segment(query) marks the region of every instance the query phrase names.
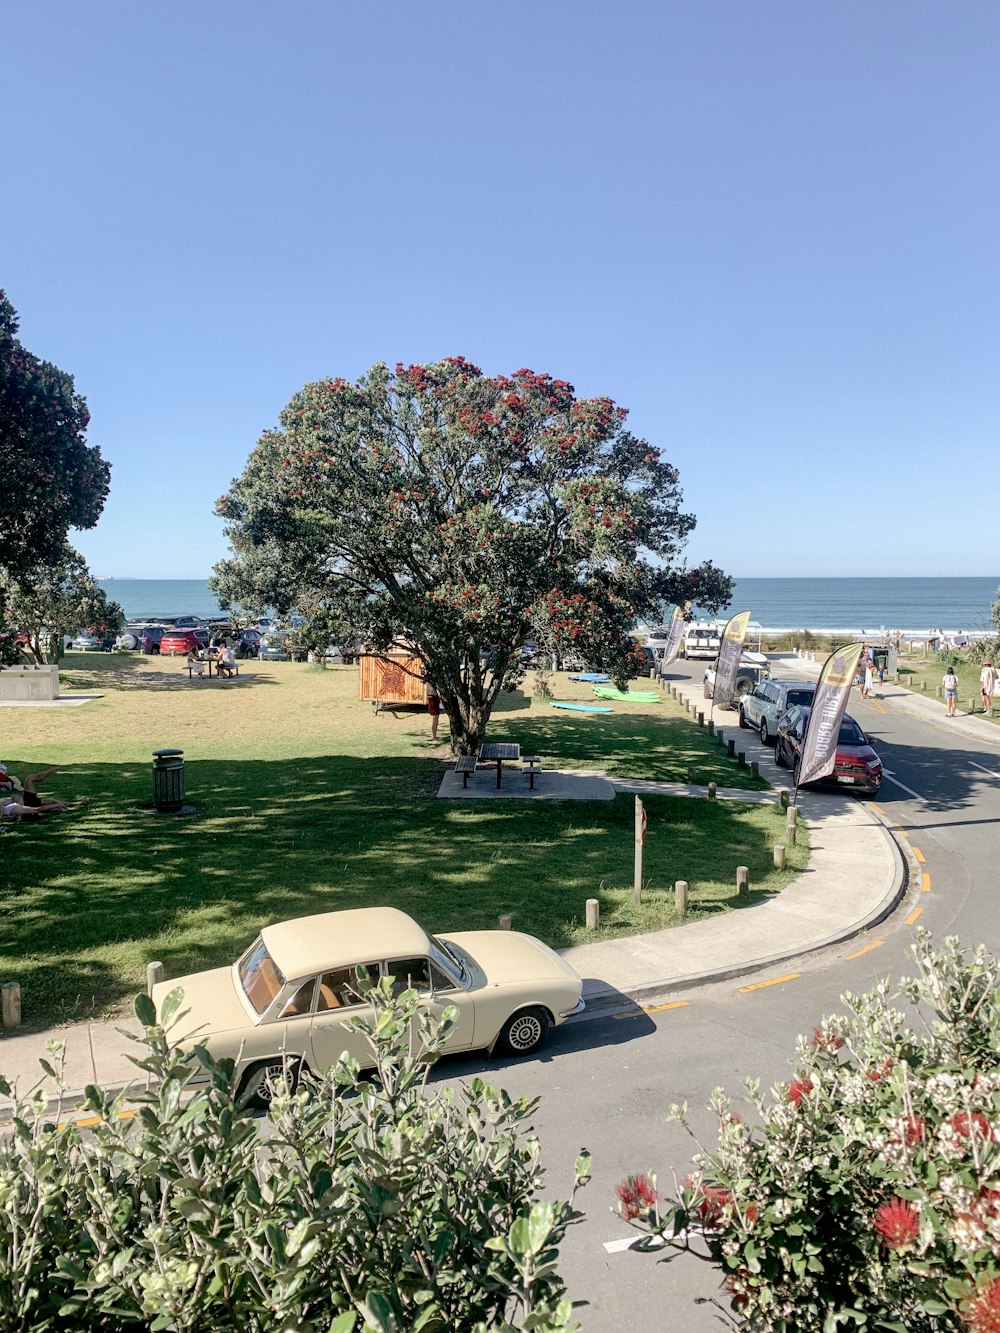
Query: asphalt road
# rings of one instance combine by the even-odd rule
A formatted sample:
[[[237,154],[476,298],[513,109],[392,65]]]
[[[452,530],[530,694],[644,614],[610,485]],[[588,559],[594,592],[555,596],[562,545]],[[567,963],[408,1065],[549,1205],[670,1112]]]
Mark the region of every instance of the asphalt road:
[[[684,1004],[628,1018],[603,1017],[573,1021],[555,1033],[541,1059],[493,1066],[488,1074],[513,1094],[541,1097],[536,1120],[552,1194],[565,1196],[576,1154],[584,1146],[593,1153],[593,1179],[579,1199],[587,1220],[569,1233],[560,1264],[573,1298],[590,1302],[579,1314],[586,1333],[614,1333],[634,1329],[705,1333],[722,1328],[720,1311],[708,1303],[718,1294],[718,1275],[712,1267],[687,1258],[663,1263],[655,1256],[606,1249],[606,1244],[627,1238],[630,1230],[611,1214],[615,1184],[630,1172],[655,1169],[666,1190],[686,1175],[698,1146],[678,1125],[665,1123],[671,1103],[688,1102],[693,1129],[711,1146],[716,1124],[705,1106],[712,1088],[721,1085],[738,1097],[745,1077],[759,1077],[764,1087],[788,1078],[796,1039],[838,1008],[842,992],[867,990],[880,975],[900,976],[909,970],[907,950],[918,922],[937,936],[956,933],[968,946],[981,942],[1000,950],[1000,917],[995,908],[997,827],[1000,822],[1000,731],[996,746],[978,745],[950,730],[947,721],[918,721],[875,700],[862,704],[855,696],[849,709],[874,740],[888,772],[877,803],[922,860],[920,877],[897,912],[872,934],[775,971],[801,973],[797,979],[763,986],[759,975],[671,996]],[[482,1071],[481,1061],[452,1060],[440,1067],[440,1078]],[[678,673],[701,679],[702,664],[680,662]]]

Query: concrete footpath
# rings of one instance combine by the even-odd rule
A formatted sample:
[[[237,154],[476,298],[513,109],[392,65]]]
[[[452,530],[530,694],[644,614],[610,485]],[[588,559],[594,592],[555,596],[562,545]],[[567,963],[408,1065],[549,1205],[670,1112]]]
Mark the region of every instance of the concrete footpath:
[[[893,911],[906,893],[911,871],[906,847],[902,853],[872,804],[833,792],[800,792],[799,812],[809,831],[811,851],[808,869],[773,900],[702,921],[637,937],[585,944],[562,952],[584,978],[589,1013],[634,1003],[647,1004],[670,992],[759,970],[861,934]],[[127,1057],[136,1050],[121,1029],[137,1030],[133,1022],[118,1020],[0,1036],[0,1074],[26,1091],[40,1080],[39,1057],[47,1057],[47,1043],[62,1042],[66,1088],[79,1091],[92,1082],[110,1089],[136,1079],[138,1072]],[[900,710],[956,731],[1000,751],[1000,729],[982,718],[966,716],[946,721],[943,703],[888,685],[879,688],[878,701],[886,711]],[[788,770],[779,770],[752,732],[739,730],[734,712],[717,712],[715,721],[776,788],[789,783]],[[616,779],[591,773],[580,777],[600,777],[617,792],[663,792],[705,799],[704,787]],[[706,708],[700,683],[673,682],[679,699],[695,711]],[[816,675],[819,664],[788,657],[776,664],[783,675]],[[778,791],[756,793],[722,789],[718,799],[778,801]],[[525,793],[512,783],[508,793],[521,798]]]

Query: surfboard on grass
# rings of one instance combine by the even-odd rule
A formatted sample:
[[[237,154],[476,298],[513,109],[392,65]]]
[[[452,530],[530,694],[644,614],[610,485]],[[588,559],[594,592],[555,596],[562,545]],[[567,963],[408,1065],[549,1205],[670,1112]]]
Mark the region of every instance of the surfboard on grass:
[[[609,683],[611,678],[607,675],[602,673],[581,673],[568,676],[570,680],[594,684],[603,683]]]
[[[550,706],[561,709],[594,713],[610,714],[614,711],[610,708],[591,704],[563,701],[550,701]]]
[[[622,691],[615,688],[600,685],[596,685],[592,688],[596,697],[634,702],[659,702],[662,697],[659,693],[650,691]]]

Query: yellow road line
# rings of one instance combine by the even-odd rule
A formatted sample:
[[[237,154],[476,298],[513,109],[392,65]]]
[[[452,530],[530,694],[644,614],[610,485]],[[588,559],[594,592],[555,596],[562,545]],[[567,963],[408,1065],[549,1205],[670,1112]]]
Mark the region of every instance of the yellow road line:
[[[917,906],[905,920],[905,924],[913,924],[922,913],[923,909],[924,908]]]
[[[869,943],[861,949],[845,957],[850,960],[855,959],[883,945],[885,941],[880,939]]]
[[[922,892],[930,892],[931,888],[931,875],[927,872],[923,872],[922,879]]]
[[[689,1002],[685,1001],[677,1001],[625,1011],[615,1012],[610,1016],[618,1020],[635,1018],[643,1014],[649,1014],[688,1006]]]
[[[926,863],[925,858],[923,854],[920,849],[914,846],[912,849],[914,854],[916,858],[920,863],[924,864]]]
[[[62,1130],[71,1124],[75,1124],[79,1128],[87,1128],[103,1122],[104,1117],[96,1115],[93,1116],[61,1122],[56,1127]],[[132,1118],[136,1115],[136,1111],[125,1111],[120,1113],[119,1119],[123,1120]]]
[[[752,991],[799,978],[802,975],[798,973],[792,973],[745,986],[739,988],[740,992],[747,992]]]
[[[874,801],[869,801],[870,806],[881,813],[885,813],[882,806],[878,803]]]

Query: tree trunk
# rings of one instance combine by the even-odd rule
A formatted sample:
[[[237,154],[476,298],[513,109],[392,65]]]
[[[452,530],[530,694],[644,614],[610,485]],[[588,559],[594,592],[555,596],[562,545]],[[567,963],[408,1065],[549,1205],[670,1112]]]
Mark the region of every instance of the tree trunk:
[[[477,754],[484,740],[491,709],[485,701],[442,695],[441,701],[450,723],[452,752],[455,756]]]

